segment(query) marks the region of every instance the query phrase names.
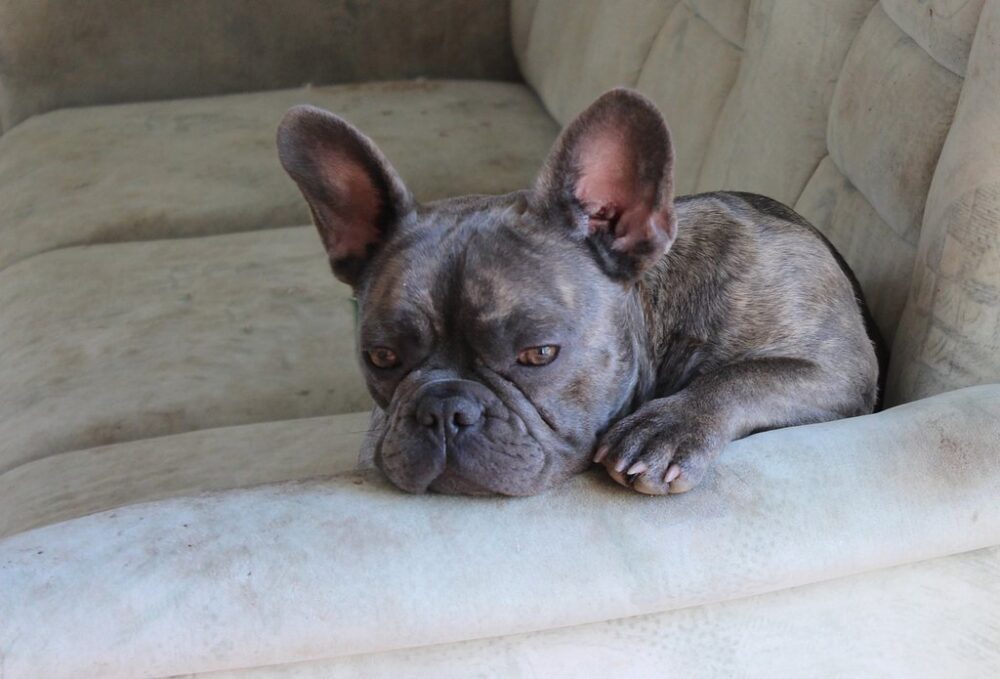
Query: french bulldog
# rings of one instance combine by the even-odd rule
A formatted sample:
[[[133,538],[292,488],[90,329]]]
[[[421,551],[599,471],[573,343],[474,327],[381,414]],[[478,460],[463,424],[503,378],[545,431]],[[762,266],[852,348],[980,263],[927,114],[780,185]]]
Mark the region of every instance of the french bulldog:
[[[277,137],[280,160],[305,197],[336,277],[353,287],[358,307],[357,352],[368,388],[376,404],[369,443],[375,463],[398,488],[414,493],[527,495],[537,493],[599,462],[619,484],[645,494],[681,493],[695,487],[728,442],[758,431],[866,414],[876,408],[884,351],[854,276],[824,237],[791,209],[767,197],[720,191],[674,198],[672,137],[657,107],[637,92],[617,88],[600,97],[560,133],[532,188],[500,196],[467,196],[420,205],[373,142],[343,119],[316,107],[296,106],[283,117]]]

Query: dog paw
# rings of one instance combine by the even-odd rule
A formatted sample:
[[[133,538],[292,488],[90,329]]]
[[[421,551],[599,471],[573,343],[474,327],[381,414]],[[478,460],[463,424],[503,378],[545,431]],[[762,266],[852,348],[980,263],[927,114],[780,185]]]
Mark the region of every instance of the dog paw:
[[[603,435],[593,461],[603,464],[612,478],[620,484],[642,493],[656,495],[685,492],[696,486],[727,441],[716,419],[681,399],[676,396],[648,401],[634,413],[616,423]]]

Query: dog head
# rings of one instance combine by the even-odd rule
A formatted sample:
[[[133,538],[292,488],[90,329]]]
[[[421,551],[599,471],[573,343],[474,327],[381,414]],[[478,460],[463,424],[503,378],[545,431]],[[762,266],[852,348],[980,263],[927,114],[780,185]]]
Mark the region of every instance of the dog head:
[[[278,128],[279,159],[306,198],[335,275],[354,289],[359,309],[357,351],[368,387],[379,409],[380,428],[375,437],[375,462],[395,485],[410,492],[525,495],[538,492],[587,467],[598,435],[630,406],[638,385],[645,323],[634,290],[641,273],[664,255],[676,235],[672,181],[672,152],[668,129],[656,108],[642,96],[628,90],[613,90],[597,100],[560,134],[532,189],[502,196],[471,196],[418,205],[381,152],[357,129],[329,112],[306,106],[290,109]]]

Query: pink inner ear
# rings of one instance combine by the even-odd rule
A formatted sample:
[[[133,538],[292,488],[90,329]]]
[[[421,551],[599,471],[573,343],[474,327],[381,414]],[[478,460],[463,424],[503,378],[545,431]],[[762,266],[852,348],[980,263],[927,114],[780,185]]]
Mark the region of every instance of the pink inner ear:
[[[659,187],[648,182],[644,185],[639,176],[637,160],[629,149],[626,136],[613,129],[605,129],[582,143],[578,153],[579,173],[575,194],[589,216],[589,232],[601,229],[613,229],[616,249],[627,249],[637,243],[655,236],[652,230],[662,225],[650,223]]]
[[[610,131],[596,136],[583,142],[578,152],[579,172],[576,188],[576,196],[590,216],[595,217],[602,213],[611,214],[635,201],[635,162],[625,150],[626,142],[622,135]]]
[[[363,257],[367,255],[368,247],[379,239],[378,224],[379,213],[381,208],[378,191],[368,173],[363,167],[347,158],[329,156],[323,160],[320,170],[323,180],[328,188],[332,205],[324,205],[322,218],[327,222],[323,237],[331,258],[338,259],[346,257]]]

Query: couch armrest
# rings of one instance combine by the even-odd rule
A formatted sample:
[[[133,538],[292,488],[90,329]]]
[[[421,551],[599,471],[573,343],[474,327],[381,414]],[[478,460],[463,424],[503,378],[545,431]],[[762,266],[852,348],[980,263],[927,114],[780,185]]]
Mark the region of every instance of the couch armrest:
[[[0,131],[31,115],[61,107],[185,97],[338,82],[419,77],[516,79],[517,72],[509,42],[509,3],[492,0],[291,0],[263,3],[252,0],[188,0],[179,3],[148,0],[49,0],[0,0]]]
[[[732,599],[1000,544],[1000,455],[1000,384],[947,393],[871,416],[765,433],[734,443],[704,485],[683,496],[649,497],[627,493],[599,473],[585,474],[545,495],[514,500],[404,495],[370,472],[355,472],[307,483],[279,485],[136,505],[19,534],[0,542],[0,650],[8,676],[158,676],[264,665],[495,636],[631,616]]]

